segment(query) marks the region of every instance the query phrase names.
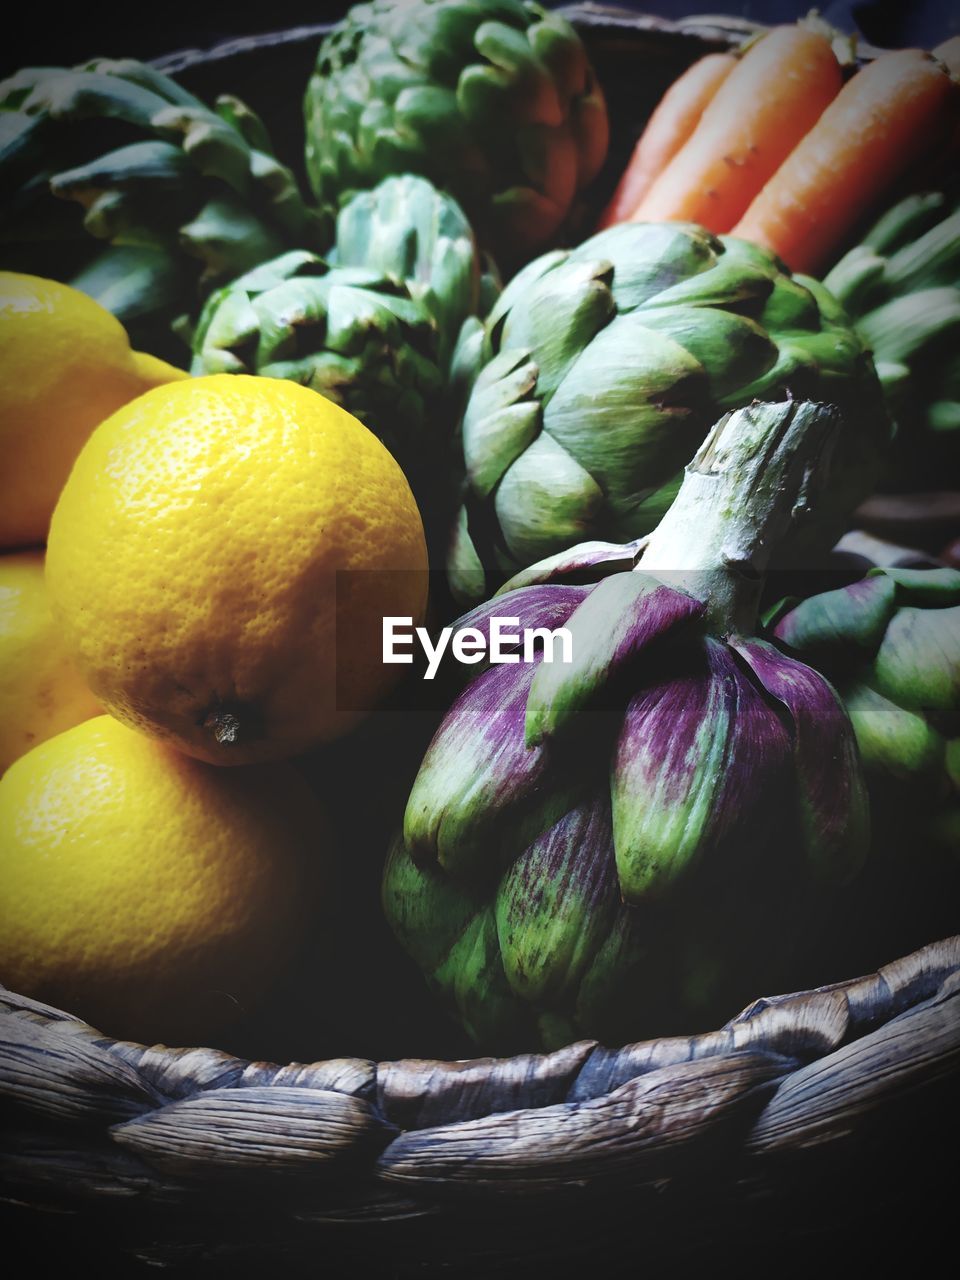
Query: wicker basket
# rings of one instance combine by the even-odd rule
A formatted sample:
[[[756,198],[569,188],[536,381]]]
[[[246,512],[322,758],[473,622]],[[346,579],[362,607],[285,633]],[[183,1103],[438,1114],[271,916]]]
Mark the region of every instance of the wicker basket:
[[[307,1263],[332,1275],[561,1275],[590,1264],[624,1276],[659,1263],[674,1269],[774,1257],[777,1267],[880,1259],[891,1232],[902,1238],[911,1211],[924,1216],[922,1239],[931,1240],[948,1191],[937,1166],[945,1118],[956,1115],[956,1073],[960,1060],[960,937],[948,937],[856,979],[754,1003],[714,1033],[663,1038],[613,1049],[582,1041],[547,1055],[449,1061],[339,1057],[280,1067],[209,1049],[150,1048],[109,1039],[70,1015],[0,989],[0,1093],[7,1132],[0,1161],[8,1221],[40,1245],[46,1264],[95,1258],[100,1275],[140,1260],[195,1275]],[[738,19],[708,18],[672,23],[594,6],[572,10],[607,90],[615,130],[611,158],[596,201],[608,192],[644,119],[666,85],[701,53],[738,43],[753,28]],[[300,102],[288,86],[306,83],[321,26],[170,56],[159,63],[203,95],[236,91],[263,113],[288,163],[298,152]],[[414,974],[400,966],[395,993]],[[366,854],[378,866],[385,839]],[[379,828],[368,824],[365,838],[376,845]]]

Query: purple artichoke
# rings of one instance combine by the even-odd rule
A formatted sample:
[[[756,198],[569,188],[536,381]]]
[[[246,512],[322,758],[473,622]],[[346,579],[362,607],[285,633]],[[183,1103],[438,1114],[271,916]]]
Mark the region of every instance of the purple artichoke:
[[[530,570],[460,621],[488,638],[495,618],[510,620],[510,629],[567,630],[573,661],[552,661],[547,638],[531,663],[515,659],[474,668],[422,761],[384,877],[384,908],[400,940],[478,1042],[496,1051],[564,1042],[581,1035],[619,1037],[645,1033],[663,1008],[697,1011],[776,976],[771,959],[812,906],[858,871],[866,845],[867,807],[853,729],[836,693],[821,675],[753,634],[763,573],[776,544],[815,499],[825,471],[821,457],[839,422],[835,410],[815,403],[777,403],[740,409],[720,420],[689,467],[676,502],[647,541],[626,546],[586,543]]]

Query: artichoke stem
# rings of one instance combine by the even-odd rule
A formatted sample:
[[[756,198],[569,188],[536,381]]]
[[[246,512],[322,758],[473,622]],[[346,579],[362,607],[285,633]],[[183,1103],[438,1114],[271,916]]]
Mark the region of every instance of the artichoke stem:
[[[842,421],[835,407],[811,402],[756,403],[725,415],[712,429],[688,468],[676,499],[652,534],[636,567],[709,602],[708,619],[717,634],[749,634],[754,628],[765,573],[779,544],[799,521],[809,519],[827,485],[830,449]]]

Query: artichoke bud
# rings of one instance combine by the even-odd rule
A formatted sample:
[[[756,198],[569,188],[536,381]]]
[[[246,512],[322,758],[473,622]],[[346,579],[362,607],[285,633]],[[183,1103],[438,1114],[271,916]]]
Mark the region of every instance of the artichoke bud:
[[[426,515],[441,485],[420,486],[423,474],[449,447],[443,432],[456,421],[480,360],[484,335],[476,308],[491,303],[498,287],[494,272],[482,268],[472,231],[457,203],[425,180],[407,175],[385,180],[375,191],[361,193],[341,211],[336,242],[327,262],[304,248],[276,255],[283,242],[269,238],[268,227],[236,205],[230,191],[208,202],[180,232],[184,250],[206,263],[205,282],[230,274],[233,283],[210,296],[192,333],[194,373],[233,372],[288,378],[312,387],[349,409],[385,440],[409,474]],[[263,153],[255,152],[251,169],[279,199],[285,217],[293,212],[283,174]],[[168,116],[168,127],[193,129],[194,116],[179,109]],[[212,127],[207,136],[212,149],[218,133]],[[519,448],[533,438],[528,432]]]
[[[135,345],[156,351],[168,335],[156,325],[186,327],[183,318],[217,285],[292,245],[317,248],[321,229],[317,213],[306,207],[292,172],[275,160],[261,122],[239,99],[221,99],[213,110],[158,70],[132,60],[96,60],[75,69],[43,68],[20,74],[0,86],[4,135],[11,143],[0,147],[0,176],[15,193],[3,216],[7,263],[48,275],[51,237],[70,245],[54,259],[66,264],[62,275],[104,292],[91,294],[108,308],[114,300],[125,321],[136,320]],[[157,280],[161,257],[119,291],[114,285],[130,246],[152,247],[166,254],[168,280]],[[80,205],[84,215],[57,221],[45,206],[58,204],[54,197]],[[119,257],[116,267],[104,267],[101,250],[83,234],[110,241]],[[33,164],[27,169],[23,163],[33,151]]]
[[[464,895],[442,910],[437,928],[462,930],[442,961],[427,955],[423,967],[468,1026],[479,1027],[479,982],[518,1035],[522,1026],[548,1043],[560,1035],[630,1034],[653,998],[706,1000],[750,964],[754,928],[769,931],[781,903],[820,898],[859,871],[866,846],[867,810],[854,731],[836,692],[821,674],[753,634],[761,576],[804,499],[816,503],[840,416],[827,406],[779,402],[732,412],[718,423],[689,467],[675,502],[651,538],[624,545],[596,542],[565,550],[520,576],[460,621],[490,639],[496,619],[538,631],[538,647],[472,668],[425,756],[406,805],[401,854],[393,853],[383,899],[403,945],[420,958],[435,944],[416,936],[429,922],[439,883]],[[398,903],[399,886],[413,883],[404,858],[425,877],[420,901]],[[722,900],[735,920],[713,921],[711,905]],[[542,446],[558,447],[544,431],[513,466]],[[476,907],[469,928],[460,929],[467,899]]]
[[[470,0],[452,7],[441,0],[413,0],[397,7],[391,0],[378,0],[352,8],[322,43],[306,97],[307,169],[322,204],[335,208],[352,192],[371,187],[392,173],[421,174],[455,194],[486,244],[514,265],[554,235],[572,210],[577,195],[598,173],[607,152],[608,126],[602,95],[577,34],[563,18],[525,0],[507,5],[503,0]]]
[[[889,430],[879,381],[866,347],[835,300],[816,281],[789,275],[775,256],[745,241],[712,235],[696,225],[627,223],[607,229],[569,252],[555,251],[529,264],[508,285],[487,320],[485,359],[466,407],[462,434],[468,480],[463,524],[480,565],[516,570],[587,538],[631,540],[650,531],[678,488],[681,470],[722,410],[791,396],[837,405],[845,418],[829,480],[829,500],[819,504],[817,518],[794,528],[778,552],[785,564],[826,550],[835,542],[856,504],[869,492]],[[522,356],[537,381],[521,393],[542,415],[535,434],[533,413],[524,416],[525,431],[484,421],[491,411],[491,383],[501,376],[515,380]],[[527,484],[548,457],[560,458],[550,445],[562,446],[569,478],[552,499],[545,486],[528,498]],[[483,441],[482,465],[477,465],[477,441]]]
[[[193,337],[193,373],[236,372],[288,378],[313,387],[350,410],[385,441],[416,482],[418,468],[441,441],[435,438],[445,423],[443,408],[448,393],[435,318],[421,300],[413,296],[405,282],[359,266],[331,266],[307,252],[292,252],[264,263],[209,298]],[[224,252],[224,243],[207,237],[218,225],[212,222],[200,244],[204,252]]]

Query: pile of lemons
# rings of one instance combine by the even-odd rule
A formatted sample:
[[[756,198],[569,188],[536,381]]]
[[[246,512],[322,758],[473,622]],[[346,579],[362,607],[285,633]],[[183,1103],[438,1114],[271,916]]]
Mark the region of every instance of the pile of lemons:
[[[115,1036],[182,1043],[208,1037],[258,1001],[301,937],[335,856],[322,809],[297,767],[297,755],[350,729],[386,691],[396,668],[381,664],[380,618],[388,613],[422,618],[426,605],[426,552],[420,516],[403,474],[386,449],[353,417],[312,390],[272,378],[194,377],[131,348],[120,322],[87,297],[53,281],[0,272],[0,445],[4,459],[0,533],[0,981],[20,992],[66,1008]]]

